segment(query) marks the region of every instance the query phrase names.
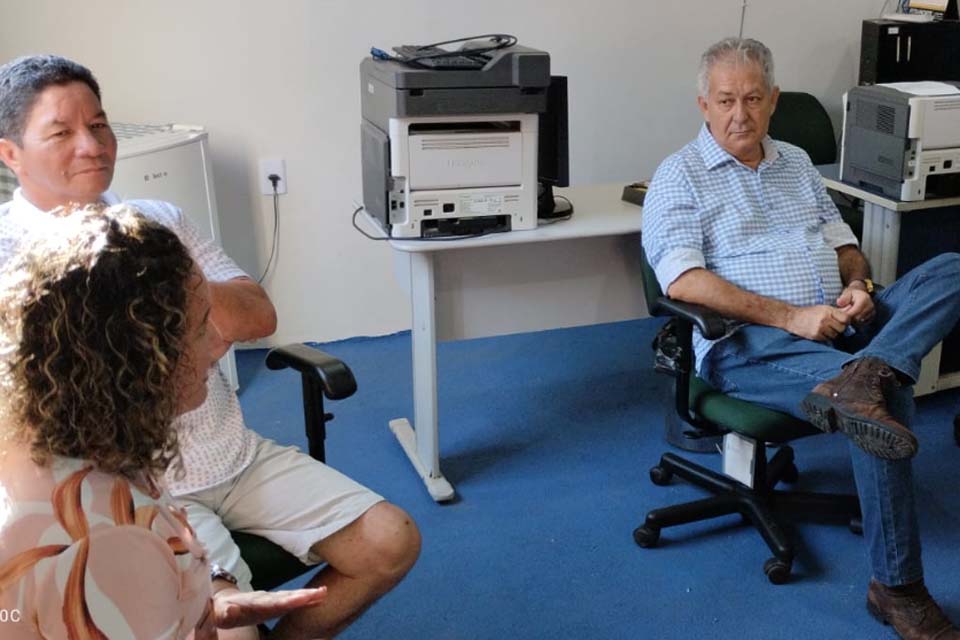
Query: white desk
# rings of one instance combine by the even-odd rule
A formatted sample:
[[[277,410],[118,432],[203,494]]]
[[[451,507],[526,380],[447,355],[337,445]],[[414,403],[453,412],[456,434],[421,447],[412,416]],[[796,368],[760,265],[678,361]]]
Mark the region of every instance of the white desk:
[[[461,339],[628,320],[646,316],[640,268],[641,208],[621,201],[622,183],[557,190],[575,204],[574,218],[528,231],[516,231],[463,240],[443,241],[391,240],[397,279],[410,295],[412,316],[414,419],[397,418],[388,424],[435,501],[451,500],[456,492],[440,470],[436,343],[440,340]]]
[[[887,286],[896,280],[900,248],[901,218],[904,213],[954,206],[960,206],[960,197],[931,199],[909,202],[892,199],[838,180],[839,164],[818,166],[826,188],[863,200],[864,204],[862,250],[872,267],[875,281]],[[914,387],[915,395],[924,395],[941,390],[960,386],[960,372],[939,375],[942,344],[938,344],[922,362],[920,377]]]

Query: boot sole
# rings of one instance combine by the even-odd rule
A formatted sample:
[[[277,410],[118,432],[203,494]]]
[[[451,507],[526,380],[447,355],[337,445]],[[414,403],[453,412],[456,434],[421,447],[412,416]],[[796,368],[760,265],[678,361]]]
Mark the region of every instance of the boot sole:
[[[829,433],[838,431],[849,437],[859,447],[870,454],[885,459],[896,460],[914,457],[918,447],[916,438],[908,430],[905,434],[879,422],[871,421],[861,416],[836,409],[829,399],[819,394],[809,393],[801,404],[801,408],[808,418],[811,424],[820,430]]]
[[[809,393],[801,403],[801,408],[812,425],[818,429],[826,433],[832,433],[837,431],[836,413],[830,400],[821,394],[813,393]]]
[[[866,606],[868,613],[878,621],[884,625],[890,626],[890,622],[886,615],[883,614],[879,607],[869,600],[866,601]]]

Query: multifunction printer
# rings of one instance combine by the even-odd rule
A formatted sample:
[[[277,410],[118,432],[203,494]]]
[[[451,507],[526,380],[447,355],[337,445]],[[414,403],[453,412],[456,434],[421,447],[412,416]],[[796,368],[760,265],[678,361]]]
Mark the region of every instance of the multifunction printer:
[[[538,114],[547,109],[547,90],[551,80],[549,54],[517,44],[487,52],[481,68],[427,68],[393,59],[367,58],[360,64],[363,206],[391,238],[423,238],[466,235],[537,228],[537,202]]]

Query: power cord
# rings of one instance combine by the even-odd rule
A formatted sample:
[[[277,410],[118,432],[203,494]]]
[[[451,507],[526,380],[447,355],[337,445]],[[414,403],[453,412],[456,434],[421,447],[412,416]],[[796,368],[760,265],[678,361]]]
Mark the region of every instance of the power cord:
[[[269,174],[268,177],[273,189],[274,221],[274,228],[270,255],[266,266],[262,274],[256,282],[261,285],[272,265],[278,248],[279,236],[279,201],[278,184],[280,180],[280,176],[276,174]]]
[[[538,220],[538,226],[545,226],[569,220],[573,217],[575,208],[572,202],[566,197],[562,195],[555,194],[554,199],[560,199],[566,202],[570,207],[560,215],[546,219],[542,218]]]
[[[380,241],[386,241],[392,239],[388,236],[375,237],[369,234],[360,227],[357,223],[357,216],[364,208],[363,206],[359,206],[354,211],[352,215],[352,223],[354,228],[365,237],[371,240]]]

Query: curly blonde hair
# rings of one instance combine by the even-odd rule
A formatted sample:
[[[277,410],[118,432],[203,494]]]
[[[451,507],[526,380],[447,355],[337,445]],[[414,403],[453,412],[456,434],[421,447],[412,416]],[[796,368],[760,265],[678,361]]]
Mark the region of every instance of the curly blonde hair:
[[[29,443],[34,461],[48,465],[53,455],[87,459],[104,471],[138,479],[144,473],[158,478],[179,455],[174,422],[177,404],[174,372],[185,353],[187,286],[194,265],[189,253],[174,233],[123,205],[106,209],[95,207],[65,211],[41,222],[0,276],[0,392],[4,395],[0,417]]]

